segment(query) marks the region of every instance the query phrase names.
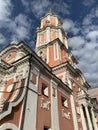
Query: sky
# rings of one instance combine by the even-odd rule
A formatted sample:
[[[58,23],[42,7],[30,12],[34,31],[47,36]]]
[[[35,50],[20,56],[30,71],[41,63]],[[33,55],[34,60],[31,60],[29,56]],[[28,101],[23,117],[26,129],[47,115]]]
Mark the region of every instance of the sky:
[[[0,50],[1,50],[13,41],[19,42],[21,41],[25,41],[34,51],[35,45],[35,33],[36,29],[39,25],[40,21],[40,18],[46,14],[49,10],[51,8],[54,13],[58,15],[61,19],[63,23],[63,27],[65,32],[67,32],[68,36],[68,42],[69,48],[72,52],[72,53],[76,58],[79,63],[78,62],[78,67],[83,73],[86,78],[87,82],[92,86],[90,87],[94,87],[98,86],[98,0],[0,0]]]

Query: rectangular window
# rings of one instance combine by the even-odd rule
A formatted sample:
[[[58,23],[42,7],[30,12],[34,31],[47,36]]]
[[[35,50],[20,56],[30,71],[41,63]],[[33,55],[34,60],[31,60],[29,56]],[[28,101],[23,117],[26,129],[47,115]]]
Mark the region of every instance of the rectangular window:
[[[50,128],[46,126],[44,126],[44,130],[50,130]]]
[[[66,99],[63,97],[61,97],[62,106],[67,107],[68,107],[68,104],[67,99]]]
[[[44,84],[42,84],[42,93],[44,96],[48,96],[48,86]]]

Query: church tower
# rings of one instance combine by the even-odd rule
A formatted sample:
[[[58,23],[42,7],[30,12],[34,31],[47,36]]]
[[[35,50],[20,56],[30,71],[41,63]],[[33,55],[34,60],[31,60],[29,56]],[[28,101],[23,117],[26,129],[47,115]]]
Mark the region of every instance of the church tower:
[[[62,23],[58,16],[53,14],[54,13],[50,10],[45,16],[41,18],[41,20],[40,27],[38,27],[36,32],[37,36],[36,45],[36,53],[48,64],[52,67],[61,63],[67,60],[65,58],[66,53],[65,55],[65,50],[69,51],[68,50],[67,33],[65,33],[62,27]]]
[[[40,58],[41,57],[52,69],[52,71],[63,83],[67,84],[69,88],[73,91],[72,94],[71,96],[70,94],[70,99],[73,122],[74,126],[74,130],[88,130],[86,129],[92,130],[97,128],[96,124],[97,123],[93,124],[92,120],[95,120],[93,116],[92,117],[90,116],[94,114],[90,114],[93,113],[91,110],[92,109],[90,105],[88,94],[87,92],[90,87],[88,83],[86,81],[82,73],[77,67],[77,63],[78,63],[74,57],[71,52],[68,48],[68,38],[67,34],[64,30],[62,26],[62,23],[60,19],[56,14],[55,16],[51,10],[45,15],[45,16],[41,18],[40,27],[38,27],[36,33],[37,37],[36,42],[36,52]],[[89,126],[88,124],[89,122]]]
[[[68,40],[67,34],[63,31],[62,23],[58,16],[53,14],[54,13],[50,10],[45,16],[41,18],[40,26],[37,28],[36,35],[36,53],[26,44],[22,41],[18,43],[13,42],[6,47],[0,51],[0,130],[98,130],[98,105],[95,98],[91,98],[88,93],[88,90],[90,87],[83,75],[81,71],[77,67],[77,62],[68,47],[67,38]]]

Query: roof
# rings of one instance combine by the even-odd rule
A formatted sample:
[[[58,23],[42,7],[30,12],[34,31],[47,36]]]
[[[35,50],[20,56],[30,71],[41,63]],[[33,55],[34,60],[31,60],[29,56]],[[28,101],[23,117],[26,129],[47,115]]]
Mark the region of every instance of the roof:
[[[98,87],[94,88],[88,90],[88,94],[89,94],[91,98],[96,98],[98,102]]]

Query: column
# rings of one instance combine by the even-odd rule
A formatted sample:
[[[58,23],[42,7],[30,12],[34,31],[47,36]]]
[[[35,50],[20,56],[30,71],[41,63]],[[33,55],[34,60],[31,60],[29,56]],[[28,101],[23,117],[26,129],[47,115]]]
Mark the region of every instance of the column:
[[[94,130],[98,130],[97,124],[96,123],[96,119],[95,118],[93,109],[91,109],[92,118],[94,129]]]
[[[86,105],[85,108],[87,118],[89,129],[89,130],[93,130],[93,129],[90,117],[89,113],[88,108]]]
[[[74,102],[73,95],[71,95],[70,99],[71,103],[72,113],[74,126],[74,130],[79,130],[78,127],[77,117],[76,114],[75,103]]]
[[[56,81],[55,83],[52,79],[51,82],[51,111],[52,123],[51,121],[52,125],[52,128],[51,129],[54,130],[60,130],[59,122],[59,118],[58,107],[58,103],[57,90],[57,86],[58,88]],[[55,90],[55,98],[53,95],[53,87]],[[49,129],[49,130],[50,130],[50,129]]]
[[[85,116],[84,118],[84,113],[82,108],[82,104],[80,107],[80,111],[82,122],[82,124],[83,130],[87,130]]]

